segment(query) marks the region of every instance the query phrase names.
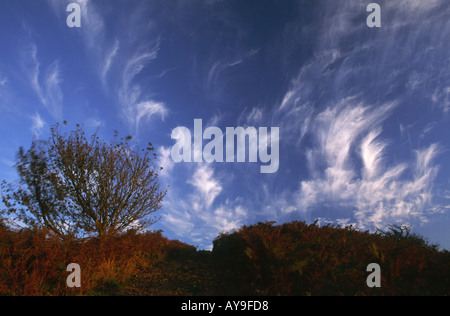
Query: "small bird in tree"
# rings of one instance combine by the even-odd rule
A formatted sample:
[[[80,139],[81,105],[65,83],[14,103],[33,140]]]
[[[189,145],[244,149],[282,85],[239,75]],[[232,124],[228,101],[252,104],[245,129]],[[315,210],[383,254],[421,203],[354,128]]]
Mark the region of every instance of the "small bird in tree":
[[[131,138],[119,139],[116,131],[113,143],[108,143],[102,140],[95,134],[87,138],[81,126],[77,124],[77,129],[68,133],[62,133],[61,126],[58,124],[51,128],[51,135],[48,141],[33,140],[30,150],[19,149],[16,167],[19,177],[19,184],[15,186],[2,181],[2,200],[6,207],[3,211],[18,222],[31,227],[43,227],[62,237],[69,235],[93,235],[102,236],[120,233],[130,228],[141,229],[149,227],[159,219],[153,216],[162,206],[162,201],[168,191],[160,188],[158,170],[154,164],[156,156],[152,144],[144,150],[133,150],[129,143]]]

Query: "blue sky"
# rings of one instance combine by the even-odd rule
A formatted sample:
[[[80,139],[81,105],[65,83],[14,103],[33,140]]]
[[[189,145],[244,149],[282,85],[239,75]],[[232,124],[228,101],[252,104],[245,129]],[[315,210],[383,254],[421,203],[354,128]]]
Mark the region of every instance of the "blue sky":
[[[368,1],[286,0],[282,1],[218,0],[128,0],[47,0],[2,0],[0,4],[0,128],[0,177],[9,181],[15,180],[14,159],[19,146],[28,147],[34,137],[47,139],[50,126],[63,120],[82,124],[89,133],[97,130],[104,139],[112,139],[114,129],[125,135],[132,135],[138,144],[154,143],[158,154],[158,163],[165,168],[161,175],[162,185],[170,185],[159,222],[153,229],[162,229],[168,237],[181,240],[202,248],[209,248],[218,233],[261,221],[289,222],[293,220],[351,225],[367,231],[402,223],[450,250],[450,136],[450,2],[446,0],[411,0],[377,1],[381,8],[382,28],[369,28],[366,23]],[[194,128],[194,119],[202,119],[204,127],[280,127],[280,168],[275,174],[260,174],[258,163],[173,163],[170,153],[175,141],[170,138],[172,130],[180,126]],[[81,5],[81,28],[68,28],[66,6],[73,1]]]

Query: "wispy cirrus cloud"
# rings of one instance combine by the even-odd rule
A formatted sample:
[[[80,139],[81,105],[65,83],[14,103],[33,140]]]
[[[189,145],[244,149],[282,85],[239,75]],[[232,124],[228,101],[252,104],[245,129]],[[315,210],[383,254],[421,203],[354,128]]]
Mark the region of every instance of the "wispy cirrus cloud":
[[[210,208],[217,197],[222,191],[223,189],[219,182],[214,177],[214,173],[212,168],[205,165],[203,165],[196,170],[192,177],[188,182],[190,184],[194,187],[199,194],[192,197],[194,201],[193,208],[196,212],[201,209],[206,209]]]
[[[57,60],[48,65],[43,72],[41,70],[42,66],[38,58],[38,48],[36,44],[30,43],[28,47],[23,54],[22,59],[22,64],[25,75],[28,79],[31,87],[34,91],[42,104],[53,118],[61,121],[63,113],[63,101],[64,95],[61,87],[62,79],[59,60]]]
[[[258,107],[254,107],[250,110],[246,108],[242,113],[241,113],[237,119],[237,121],[240,125],[249,126],[257,126],[263,123],[263,121],[265,117],[265,110],[262,108]]]
[[[159,46],[159,38],[157,32],[153,33],[148,18],[144,18],[148,12],[149,3],[143,2],[138,2],[133,6],[126,6],[131,11],[124,12],[121,18],[115,17],[115,24],[107,28],[106,21],[111,18],[108,13],[102,12],[100,4],[90,0],[75,0],[81,7],[82,27],[78,30],[85,47],[87,54],[92,61],[92,66],[96,71],[104,92],[117,106],[119,115],[134,133],[138,133],[140,123],[147,121],[155,117],[162,119],[168,114],[168,110],[164,102],[154,99],[148,88],[148,76],[142,74],[158,56]],[[56,14],[60,15],[65,12],[65,7],[70,2],[49,0]]]
[[[313,124],[314,145],[308,152],[307,159],[312,179],[301,181],[299,192],[299,208],[306,211],[325,205],[329,207],[354,210],[353,217],[359,228],[381,228],[394,223],[409,223],[414,221],[427,222],[426,208],[433,205],[432,191],[438,168],[433,162],[439,152],[438,145],[432,144],[427,148],[416,151],[416,160],[389,165],[383,158],[389,155],[389,142],[381,138],[381,124],[394,105],[390,104],[374,109],[359,104],[355,104],[355,100],[347,99],[339,106],[331,110],[327,110],[318,115]]]
[[[439,211],[442,207],[434,201],[440,148],[434,135],[443,130],[435,116],[432,124],[418,119],[425,111],[448,114],[450,109],[448,59],[450,26],[444,0],[418,1],[414,0],[382,1],[382,29],[369,30],[365,24],[367,1],[337,1],[291,6],[292,18],[278,17],[276,12],[266,21],[267,10],[259,10],[248,15],[230,3],[184,1],[162,5],[153,1],[133,1],[129,2],[82,0],[50,0],[64,27],[65,5],[76,1],[82,7],[82,28],[70,34],[81,38],[84,48],[80,52],[97,76],[99,99],[115,108],[110,110],[135,134],[149,121],[166,121],[170,113],[169,104],[185,120],[195,111],[215,127],[220,123],[243,126],[280,126],[280,171],[272,177],[256,178],[247,164],[236,167],[198,164],[176,165],[171,160],[169,147],[159,146],[158,164],[165,168],[161,174],[161,180],[171,185],[164,207],[163,224],[170,230],[202,245],[216,236],[218,231],[231,229],[254,220],[282,220],[288,217],[329,220],[345,225],[354,223],[361,227],[381,226],[395,222],[426,221],[429,214],[424,209]],[[57,86],[61,87],[62,69],[70,64],[48,63],[37,52],[27,68],[34,74],[34,89],[40,100],[57,98]],[[254,26],[264,22],[266,33],[256,32]],[[170,142],[170,131],[161,126],[166,141]],[[160,79],[157,88],[153,90],[152,83]],[[226,169],[240,172],[221,173]],[[92,126],[101,124],[94,119]],[[276,104],[271,110],[267,104]]]
[[[317,50],[310,60],[304,63],[280,102],[272,111],[275,123],[280,125],[284,143],[304,153],[304,160],[309,176],[299,181],[298,192],[286,192],[284,207],[286,213],[301,212],[315,218],[325,213],[341,223],[355,223],[360,228],[384,227],[396,223],[426,223],[432,214],[446,209],[436,199],[435,185],[439,168],[436,161],[441,151],[438,142],[415,145],[409,142],[409,155],[402,160],[394,156],[393,146],[399,142],[394,133],[386,131],[395,120],[402,122],[402,118],[393,119],[397,110],[415,109],[422,112],[424,104],[430,105],[430,109],[447,112],[448,95],[436,81],[448,80],[447,63],[442,57],[450,44],[441,37],[449,34],[449,19],[435,18],[443,13],[437,9],[446,2],[437,0],[430,4],[406,0],[382,4],[384,17],[402,14],[402,19],[385,19],[380,31],[369,33],[364,20],[357,19],[355,7],[365,8],[363,2],[342,2],[330,4],[324,14],[323,29],[317,39]],[[429,135],[437,124],[427,124],[420,135]],[[406,134],[405,126],[416,126],[418,122],[400,123],[402,136]],[[359,45],[345,45],[350,37],[360,38]],[[419,19],[424,23],[426,30],[410,26]],[[434,61],[434,67],[424,67],[422,60]],[[409,6],[408,10],[401,11],[404,6]],[[434,19],[445,22],[433,23]],[[398,38],[407,39],[399,43]],[[418,46],[428,42],[426,47]]]
[[[186,183],[188,186],[182,192],[190,192],[190,194],[170,190],[164,206],[165,215],[163,221],[163,225],[167,225],[174,232],[181,237],[188,238],[204,249],[210,249],[212,245],[209,243],[221,232],[226,232],[240,227],[245,221],[248,216],[248,211],[240,198],[233,199],[217,200],[226,189],[225,185],[216,175],[212,165],[204,164],[196,164],[195,168],[186,168],[184,171],[190,175]],[[164,175],[165,179],[169,182],[174,179],[172,173],[180,170],[175,170],[173,165],[169,162],[170,167]],[[171,150],[166,149],[162,151],[167,153]],[[176,167],[185,169],[181,166]]]
[[[164,169],[162,169],[159,173],[161,177],[170,177],[170,176],[175,164],[172,159],[171,156],[171,148],[169,147],[162,146],[158,148],[157,156],[158,162],[157,162],[159,167]]]
[[[104,87],[105,85],[106,87],[106,79],[109,71],[113,63],[115,58],[117,55],[120,48],[120,44],[118,40],[116,38],[113,45],[109,51],[107,52],[104,60],[102,69],[100,70],[101,74],[101,79]]]
[[[219,85],[220,80],[226,71],[243,63],[258,53],[260,51],[257,49],[251,49],[251,50],[234,55],[236,56],[222,58],[214,61],[209,66],[206,78],[206,89],[210,89],[215,86]]]
[[[4,87],[8,81],[6,76],[5,76],[1,74],[0,75],[0,87]]]
[[[10,90],[8,87],[8,77],[0,72],[0,109],[5,110],[9,110],[10,96]]]
[[[46,123],[45,122],[37,112],[36,112],[34,116],[31,117],[32,121],[32,123],[31,130],[34,136],[34,137],[39,138],[40,135],[42,130]]]
[[[443,0],[431,0],[427,1],[413,0],[400,0],[395,4],[396,6],[405,10],[418,11],[422,13],[434,8],[439,5],[443,3]]]
[[[46,0],[55,14],[60,20],[63,27],[65,27],[67,15],[66,8],[71,3],[79,4],[81,11],[81,33],[85,42],[90,50],[98,52],[104,43],[105,20],[98,8],[96,1],[88,0]]]
[[[118,100],[122,113],[129,125],[137,130],[142,119],[143,120],[148,120],[155,116],[159,116],[162,120],[168,114],[168,110],[164,103],[152,100],[142,92],[141,85],[137,79],[137,77],[149,64],[153,60],[157,58],[157,55],[159,48],[158,44],[150,50],[144,49],[143,51],[131,56],[125,62],[121,68],[121,79],[118,91]]]

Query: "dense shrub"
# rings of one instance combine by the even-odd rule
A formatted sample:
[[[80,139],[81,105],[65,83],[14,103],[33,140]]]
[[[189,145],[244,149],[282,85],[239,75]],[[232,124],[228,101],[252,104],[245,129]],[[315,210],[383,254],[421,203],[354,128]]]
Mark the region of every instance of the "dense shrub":
[[[90,240],[61,240],[51,236],[45,230],[25,230],[17,233],[0,227],[0,295],[109,295],[116,294],[128,281],[136,276],[137,271],[148,268],[165,257],[170,253],[184,251],[195,251],[195,248],[177,241],[172,241],[162,236],[161,232],[154,232],[143,234],[127,233],[120,236],[89,239]],[[66,279],[70,273],[65,270],[70,263],[78,263],[81,268],[82,289],[71,289],[66,286]]]
[[[298,222],[278,226],[268,223],[246,226],[235,232],[221,235],[215,240],[212,252],[198,251],[192,246],[165,238],[160,231],[141,234],[131,231],[118,236],[81,240],[67,238],[63,240],[53,237],[45,230],[31,230],[13,231],[0,226],[0,295],[450,295],[450,252],[438,250],[436,246],[428,244],[424,239],[401,228],[393,228],[387,232],[379,232],[375,234],[331,226],[321,227]],[[78,263],[81,268],[82,289],[71,289],[66,286],[66,280],[69,274],[65,268],[71,263]],[[366,269],[370,263],[378,263],[381,267],[381,288],[369,288],[365,282],[369,274]]]
[[[341,228],[330,226],[321,227],[300,222],[295,222],[274,227],[273,223],[262,223],[252,226],[245,226],[237,232],[221,235],[215,240],[213,254],[218,265],[223,267],[224,279],[234,282],[233,287],[223,288],[227,296],[237,288],[240,292],[250,295],[450,295],[450,256],[448,251],[439,252],[435,246],[431,246],[417,235],[404,234],[394,230],[385,234],[371,234],[357,231],[351,228]],[[382,288],[369,288],[366,283],[367,275],[366,268],[371,263],[378,263],[381,267]]]

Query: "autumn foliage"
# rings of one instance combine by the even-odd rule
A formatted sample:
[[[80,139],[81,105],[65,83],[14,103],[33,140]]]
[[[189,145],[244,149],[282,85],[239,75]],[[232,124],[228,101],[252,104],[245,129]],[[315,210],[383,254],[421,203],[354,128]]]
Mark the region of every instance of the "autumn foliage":
[[[214,242],[213,251],[198,251],[192,246],[165,238],[161,232],[138,233],[131,231],[116,236],[84,239],[59,239],[44,230],[30,230],[14,231],[0,226],[0,295],[222,295],[426,295],[450,295],[450,253],[438,249],[417,236],[395,229],[386,233],[371,233],[331,226],[320,227],[315,224],[310,225],[300,222],[293,222],[288,224],[278,225],[267,223],[243,227],[237,231],[218,236]],[[65,268],[71,263],[78,263],[82,270],[82,288],[69,288],[65,285],[68,273]],[[370,263],[378,263],[381,268],[381,288],[369,288],[365,282],[369,273],[365,270]]]
[[[166,194],[166,190],[159,187],[159,170],[155,165],[156,154],[150,142],[146,149],[139,150],[129,143],[131,137],[118,139],[118,131],[112,143],[102,140],[95,134],[88,137],[80,125],[69,133],[64,133],[59,124],[51,128],[51,136],[48,141],[33,140],[30,150],[19,149],[15,166],[19,176],[19,181],[15,183],[2,182],[0,186],[0,197],[6,208],[0,211],[0,215],[7,214],[9,220],[16,225],[37,228],[44,228],[64,239],[67,235],[90,236],[94,235],[103,236],[119,234],[130,228],[146,229],[159,220],[154,215],[162,206],[162,201]]]
[[[177,241],[171,241],[162,236],[161,232],[155,232],[140,234],[129,232],[120,236],[100,238],[94,238],[86,240],[63,240],[49,236],[45,230],[25,230],[21,232],[14,232],[0,227],[0,295],[30,296],[39,295],[118,295],[138,273],[154,265],[175,251],[193,252],[195,248]],[[82,288],[67,288],[66,281],[69,274],[65,268],[71,263],[78,263],[82,268]]]
[[[430,245],[420,237],[400,228],[394,228],[384,233],[371,234],[367,232],[361,232],[351,228],[341,228],[330,226],[320,227],[314,224],[308,225],[302,222],[295,222],[275,227],[272,223],[262,223],[252,226],[245,226],[238,231],[231,234],[224,234],[215,240],[214,254],[218,257],[218,262],[223,262],[222,269],[226,275],[224,286],[228,294],[255,295],[450,295],[450,255],[449,251],[439,252],[436,246]],[[371,263],[378,263],[381,267],[382,288],[369,288],[366,283],[367,275],[366,268]]]

